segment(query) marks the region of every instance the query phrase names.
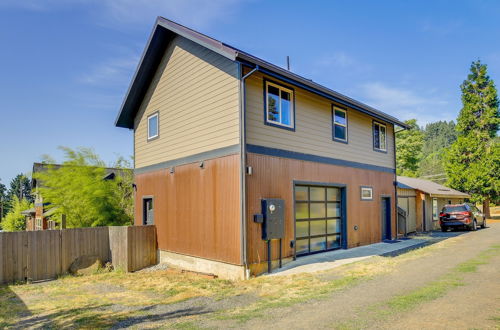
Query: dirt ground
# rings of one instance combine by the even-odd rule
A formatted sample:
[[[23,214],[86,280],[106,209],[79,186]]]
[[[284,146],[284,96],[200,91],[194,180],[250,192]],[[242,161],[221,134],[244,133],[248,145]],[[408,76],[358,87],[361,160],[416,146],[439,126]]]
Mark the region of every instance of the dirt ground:
[[[349,329],[367,328],[424,329],[438,328],[443,329],[500,328],[500,224],[496,223],[486,229],[462,235],[453,239],[442,247],[424,256],[405,261],[393,270],[323,299],[267,311],[264,317],[255,318],[237,327],[252,328],[261,328],[271,323],[274,329],[332,328]],[[399,308],[391,304],[395,298],[403,299],[416,293],[417,297],[404,308]],[[221,328],[235,325],[230,323],[221,323],[203,321],[197,325]],[[469,263],[478,264],[476,268],[470,271],[456,271],[457,267]],[[421,292],[426,286],[430,289],[429,293]],[[456,283],[446,286],[447,279]],[[481,258],[486,251],[489,258]],[[445,284],[429,285],[443,281]],[[440,294],[433,296],[433,290]]]
[[[233,282],[162,270],[140,273],[108,273],[75,278],[67,277],[45,283],[25,285],[0,286],[0,328],[162,328],[272,328],[279,329],[328,328],[340,329],[391,328],[425,329],[436,328],[445,329],[500,328],[500,221],[491,220],[488,228],[472,232],[438,234],[448,238],[436,244],[395,257],[376,257],[328,271],[280,277],[263,276],[249,281]]]

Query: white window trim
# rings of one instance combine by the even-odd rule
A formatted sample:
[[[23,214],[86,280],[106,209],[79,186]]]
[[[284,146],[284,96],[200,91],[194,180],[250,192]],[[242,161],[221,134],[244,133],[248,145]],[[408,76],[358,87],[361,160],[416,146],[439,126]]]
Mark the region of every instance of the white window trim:
[[[372,134],[373,142],[373,147],[375,150],[387,152],[387,125],[383,124],[379,122],[374,122],[373,130]],[[384,142],[385,148],[378,147],[380,148],[375,147],[375,133],[374,135],[375,130],[375,126],[379,126],[379,146],[382,145],[381,140],[381,136],[380,131],[381,133],[380,127],[384,127],[385,132],[384,136],[385,140]]]
[[[432,201],[432,211],[433,221],[435,221],[439,220],[439,215],[438,202],[437,198],[433,198]]]
[[[348,140],[348,121],[347,112],[345,109],[334,107],[333,110],[333,136],[334,140],[342,141],[343,142],[347,142]],[[335,136],[335,125],[342,126],[340,127],[345,127],[345,139],[340,138]],[[338,123],[336,122],[335,117],[335,112],[338,111],[345,113],[345,118],[346,124]]]
[[[293,129],[295,127],[294,118],[294,91],[280,85],[273,83],[269,81],[266,81],[265,89],[266,97],[266,119],[265,117],[266,122],[271,124],[285,127]],[[278,121],[269,120],[269,105],[268,86],[272,86],[278,89],[280,94],[279,97],[280,100],[279,105],[279,116],[281,121],[281,113],[282,115],[281,106],[281,92],[284,91],[290,93],[290,111],[291,125],[287,125],[282,123]]]
[[[373,187],[365,186],[361,186],[360,195],[361,200],[364,200],[369,201],[373,200]],[[370,196],[368,197],[363,196],[363,192],[365,191],[369,191],[370,192]]]
[[[159,136],[159,114],[160,113],[156,112],[147,117],[147,139],[148,141],[156,138]],[[157,118],[156,124],[157,123],[156,135],[152,136],[149,136],[150,130],[150,119],[154,117],[158,117]]]

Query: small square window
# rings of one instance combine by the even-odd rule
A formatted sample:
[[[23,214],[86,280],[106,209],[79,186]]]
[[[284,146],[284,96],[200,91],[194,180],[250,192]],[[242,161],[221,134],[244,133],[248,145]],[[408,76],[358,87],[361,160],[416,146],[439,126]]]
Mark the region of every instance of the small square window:
[[[158,137],[159,135],[159,128],[158,121],[159,117],[158,116],[158,112],[156,112],[148,117],[148,140],[150,140]]]
[[[373,144],[374,150],[386,152],[387,150],[387,142],[386,129],[386,125],[377,122],[373,122]]]
[[[373,200],[373,189],[372,187],[362,186],[361,187],[361,200]]]
[[[294,117],[293,90],[284,87],[270,82],[266,81],[265,85],[266,101],[266,115],[265,119],[266,124],[277,126],[293,130],[294,128]]]
[[[333,139],[339,141],[343,142],[347,142],[347,114],[346,110],[338,108],[335,107],[333,111]]]

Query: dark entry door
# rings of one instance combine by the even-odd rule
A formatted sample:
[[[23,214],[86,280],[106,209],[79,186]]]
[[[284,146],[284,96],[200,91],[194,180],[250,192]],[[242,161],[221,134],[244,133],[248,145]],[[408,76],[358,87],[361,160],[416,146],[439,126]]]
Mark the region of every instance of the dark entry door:
[[[295,185],[295,221],[296,251],[297,255],[303,255],[312,253],[337,249],[341,247],[342,225],[342,197],[341,188],[334,187]]]
[[[144,198],[143,201],[143,224],[146,225],[153,225],[154,223],[154,216],[153,199],[151,198]]]
[[[382,240],[388,239],[389,241],[391,238],[391,208],[390,197],[382,197],[381,202],[381,222]]]

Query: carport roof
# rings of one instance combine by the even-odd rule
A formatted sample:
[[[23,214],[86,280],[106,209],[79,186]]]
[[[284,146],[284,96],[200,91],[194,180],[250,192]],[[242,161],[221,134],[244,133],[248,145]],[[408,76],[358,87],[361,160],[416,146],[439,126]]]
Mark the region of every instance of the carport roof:
[[[417,178],[406,177],[402,176],[397,176],[397,184],[398,188],[409,189],[414,189],[419,190],[432,196],[439,197],[463,198],[467,198],[471,197],[467,194],[453,189],[436,183],[431,181]]]

